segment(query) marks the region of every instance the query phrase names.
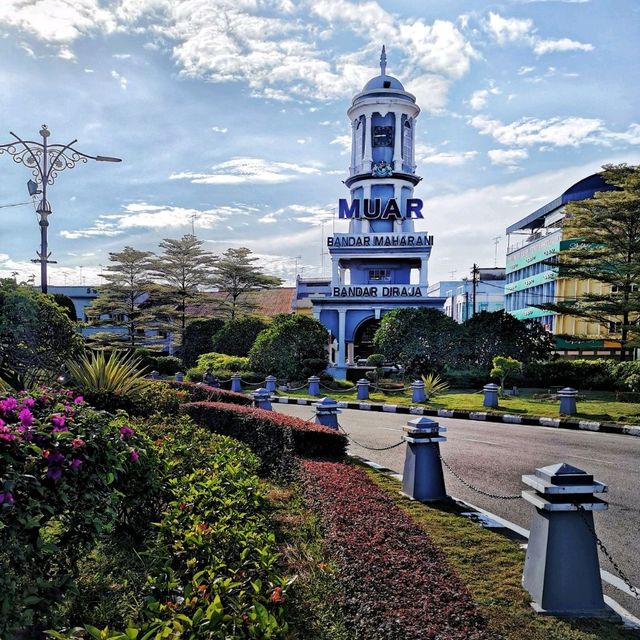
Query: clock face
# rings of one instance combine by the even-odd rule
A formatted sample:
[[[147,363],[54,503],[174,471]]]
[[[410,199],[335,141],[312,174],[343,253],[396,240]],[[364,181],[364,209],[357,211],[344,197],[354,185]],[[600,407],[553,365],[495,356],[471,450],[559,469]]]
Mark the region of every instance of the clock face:
[[[373,147],[391,147],[393,138],[393,126],[373,126]]]

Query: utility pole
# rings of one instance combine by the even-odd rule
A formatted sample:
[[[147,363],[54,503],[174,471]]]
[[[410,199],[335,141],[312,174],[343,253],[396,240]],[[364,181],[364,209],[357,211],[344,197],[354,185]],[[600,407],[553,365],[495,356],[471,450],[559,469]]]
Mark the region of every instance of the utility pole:
[[[191,216],[191,220],[192,236],[195,236],[195,219],[196,221],[197,214],[193,213]]]
[[[494,267],[497,267],[497,261],[498,245],[500,241],[501,237],[502,236],[498,236],[493,238],[494,246],[495,244],[494,261]]]
[[[476,315],[476,307],[477,287],[479,268],[474,262],[472,269],[472,284],[473,288],[472,297],[472,317]]]

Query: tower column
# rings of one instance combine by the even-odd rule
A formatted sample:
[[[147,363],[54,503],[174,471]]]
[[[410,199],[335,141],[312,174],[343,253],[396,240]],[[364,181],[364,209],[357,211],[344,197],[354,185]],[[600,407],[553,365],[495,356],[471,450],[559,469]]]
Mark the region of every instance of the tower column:
[[[338,312],[338,342],[337,365],[339,367],[345,367],[345,343],[346,321],[346,310],[340,309]]]
[[[395,115],[395,132],[393,160],[393,170],[397,172],[402,170],[402,114],[396,110]]]
[[[427,286],[428,280],[428,261],[426,257],[421,257],[421,261],[419,282],[420,286]]]
[[[332,284],[337,285],[341,284],[340,279],[339,258],[335,258],[332,262]]]
[[[369,172],[371,171],[372,153],[372,114],[367,114],[365,117],[365,127],[364,131],[365,139],[363,159],[364,171]]]
[[[357,163],[358,159],[356,157],[356,125],[357,121],[353,120],[351,123],[352,133],[351,159],[351,172],[355,174],[357,167]]]

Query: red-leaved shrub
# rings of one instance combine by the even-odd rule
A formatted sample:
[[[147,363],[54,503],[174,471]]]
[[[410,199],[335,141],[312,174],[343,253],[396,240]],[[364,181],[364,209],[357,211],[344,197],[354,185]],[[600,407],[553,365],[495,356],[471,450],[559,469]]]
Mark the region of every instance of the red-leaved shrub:
[[[467,590],[422,529],[371,481],[362,470],[348,464],[307,460],[302,462],[304,489],[312,507],[320,513],[330,551],[338,565],[337,577],[343,588],[342,602],[347,619],[356,637],[380,640],[488,640],[496,638],[476,609]]]
[[[167,384],[173,388],[187,391],[192,402],[224,402],[238,405],[251,406],[253,402],[252,398],[244,394],[221,389],[202,384],[187,382],[183,382],[169,381]]]
[[[230,436],[247,444],[261,460],[261,471],[271,475],[289,472],[295,465],[294,456],[339,460],[344,457],[347,443],[344,435],[320,425],[274,412],[242,406],[213,402],[194,402],[182,405],[181,410],[192,418],[196,423],[217,433]]]

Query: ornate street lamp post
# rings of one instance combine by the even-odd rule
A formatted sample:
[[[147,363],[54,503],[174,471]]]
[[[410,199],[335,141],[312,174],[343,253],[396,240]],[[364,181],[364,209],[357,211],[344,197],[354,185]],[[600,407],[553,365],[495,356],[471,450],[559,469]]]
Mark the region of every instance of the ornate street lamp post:
[[[6,153],[11,156],[16,163],[21,164],[31,169],[36,182],[29,180],[28,185],[30,195],[41,194],[41,199],[36,209],[39,219],[41,242],[40,250],[37,254],[38,258],[31,261],[41,265],[41,289],[43,293],[47,293],[47,264],[56,262],[49,260],[50,254],[48,250],[47,233],[49,224],[48,219],[52,212],[47,197],[47,185],[53,185],[59,173],[64,170],[74,168],[78,162],[86,163],[90,160],[113,162],[121,162],[120,158],[87,155],[73,148],[77,138],[65,145],[48,143],[50,132],[47,125],[43,125],[39,132],[42,137],[42,143],[28,140],[24,140],[14,133],[9,133],[18,141],[0,146],[0,154]]]

